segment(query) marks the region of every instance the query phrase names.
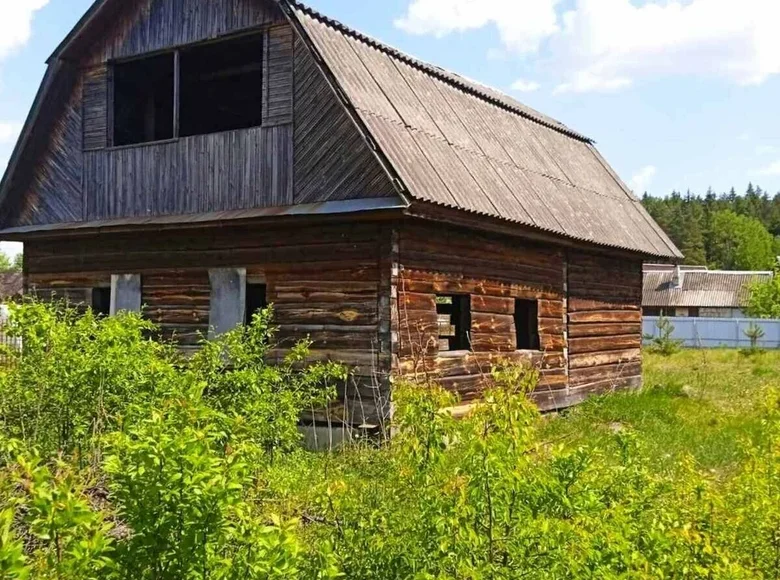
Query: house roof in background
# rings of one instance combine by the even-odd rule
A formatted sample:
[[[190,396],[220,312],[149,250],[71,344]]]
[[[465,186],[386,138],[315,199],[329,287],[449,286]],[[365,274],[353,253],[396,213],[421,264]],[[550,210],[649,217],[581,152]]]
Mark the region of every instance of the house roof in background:
[[[0,273],[0,300],[22,295],[24,285],[23,278],[23,274],[18,272],[11,272],[7,273]]]
[[[708,270],[704,267],[680,267],[679,275],[674,267],[658,268],[646,267],[644,275],[642,307],[689,307],[712,308],[744,308],[748,303],[750,287],[754,282],[772,279],[773,273],[768,271],[722,271]],[[679,283],[675,279],[679,276]]]

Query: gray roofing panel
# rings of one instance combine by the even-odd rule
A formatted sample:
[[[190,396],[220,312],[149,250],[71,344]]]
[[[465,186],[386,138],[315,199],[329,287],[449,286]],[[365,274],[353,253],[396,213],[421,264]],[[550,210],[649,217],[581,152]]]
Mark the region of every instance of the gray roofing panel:
[[[643,294],[643,307],[745,308],[748,302],[751,283],[771,279],[772,272],[681,271],[682,281],[681,288],[676,287],[674,281],[676,272],[672,269],[667,271],[650,271],[644,273]]]
[[[334,76],[400,179],[404,182],[412,198],[524,224],[578,240],[665,257],[682,256],[586,139],[491,89],[420,62],[308,10],[299,8],[295,13]]]

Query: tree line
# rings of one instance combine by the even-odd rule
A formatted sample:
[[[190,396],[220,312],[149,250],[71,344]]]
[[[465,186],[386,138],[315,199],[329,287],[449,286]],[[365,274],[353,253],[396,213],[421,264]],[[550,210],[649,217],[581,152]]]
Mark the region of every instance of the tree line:
[[[674,191],[667,197],[654,197],[644,193],[642,204],[685,255],[685,265],[707,265],[712,268],[734,270],[771,270],[776,266],[780,248],[780,192],[772,196],[761,188],[750,183],[744,194],[739,195],[733,187],[729,192],[717,194],[710,187],[704,196]]]

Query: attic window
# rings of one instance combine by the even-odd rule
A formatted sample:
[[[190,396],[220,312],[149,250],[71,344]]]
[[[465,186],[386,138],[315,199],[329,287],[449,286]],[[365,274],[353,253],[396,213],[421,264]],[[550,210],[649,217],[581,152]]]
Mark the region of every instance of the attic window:
[[[181,113],[181,136],[197,135],[260,126],[262,121],[263,61],[263,35],[252,35],[191,48],[181,52]]]
[[[469,350],[469,333],[471,324],[470,301],[470,295],[438,295],[436,299],[436,305],[438,321],[439,351],[456,351]]]
[[[114,67],[114,127],[113,142],[115,146],[130,145],[174,138],[174,57],[172,53],[118,63]]]
[[[264,34],[253,34],[236,38],[203,44],[167,53],[114,64],[113,129],[113,146],[122,146],[254,127],[262,125],[263,67]]]

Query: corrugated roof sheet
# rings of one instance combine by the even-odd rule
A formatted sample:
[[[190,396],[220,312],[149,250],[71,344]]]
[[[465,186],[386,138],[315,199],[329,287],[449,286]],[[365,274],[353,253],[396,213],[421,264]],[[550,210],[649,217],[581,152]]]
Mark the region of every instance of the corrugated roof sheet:
[[[340,87],[413,199],[512,221],[574,239],[666,258],[681,258],[679,251],[639,202],[602,159],[588,138],[488,87],[417,60],[350,29],[298,3],[290,2],[293,13]]]
[[[681,282],[680,287],[676,287],[675,282],[676,272],[672,269],[645,270],[643,289],[643,307],[693,307],[716,308],[742,308],[746,306],[749,296],[750,285],[757,281],[766,280],[772,277],[772,272],[737,272],[725,271],[681,270],[680,274]]]

